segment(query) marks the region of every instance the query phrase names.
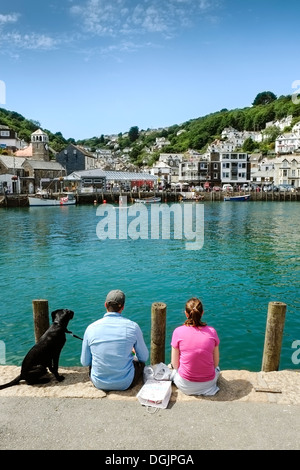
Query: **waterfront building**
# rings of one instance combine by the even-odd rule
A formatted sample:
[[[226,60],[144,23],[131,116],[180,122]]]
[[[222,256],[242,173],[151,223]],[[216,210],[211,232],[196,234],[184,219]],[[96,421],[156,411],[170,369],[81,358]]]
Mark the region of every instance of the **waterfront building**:
[[[67,175],[71,174],[72,172],[79,171],[94,169],[96,168],[97,157],[92,153],[81,147],[73,144],[69,144],[68,146],[56,155],[56,161],[62,165],[65,169]]]
[[[240,185],[246,183],[250,181],[250,162],[249,157],[247,153],[240,153],[220,153],[221,175],[221,180],[222,184],[227,183],[234,185]]]
[[[0,155],[0,173],[1,189],[5,190],[9,193],[20,193],[21,191],[20,183],[20,179],[24,174],[24,170],[23,165],[25,158],[18,157],[5,155]]]
[[[220,160],[220,154],[217,152],[207,152],[206,154],[194,156],[194,158],[190,157],[189,159],[184,161],[180,163],[179,168],[179,182],[183,184],[188,184],[192,186],[201,186],[206,189],[206,188],[221,185]]]
[[[127,190],[134,186],[138,187],[142,185],[147,185],[156,186],[158,181],[158,177],[147,173],[114,171],[106,171],[99,169],[93,169],[89,170],[77,171],[68,175],[64,178],[65,184],[71,186],[73,190],[76,190],[81,193],[91,193],[103,191],[108,189],[113,190],[114,187],[118,190],[122,189]]]
[[[291,154],[291,155],[278,156],[275,158],[264,158],[256,165],[251,170],[251,181],[260,185],[273,183],[276,186],[283,184],[291,185],[295,188],[300,188],[300,155]]]
[[[184,158],[184,154],[176,153],[161,153],[159,157],[159,162],[161,162],[165,164],[170,168],[169,177],[169,183],[177,183],[179,180],[179,166],[181,162],[182,162]]]
[[[47,189],[55,192],[60,190],[60,184],[57,185],[57,181],[61,180],[62,182],[64,176],[66,176],[65,170],[63,166],[54,160],[50,161],[27,159],[26,158],[22,166],[24,170],[24,177],[20,179],[22,180],[23,193],[29,193],[31,194],[36,192],[37,188]]]
[[[277,157],[274,161],[274,169],[275,175],[274,177],[275,185],[286,184],[292,185],[296,188],[300,188],[300,155],[284,155],[286,156]]]
[[[261,185],[275,183],[275,170],[274,159],[263,158],[258,162],[256,162],[256,165],[251,167],[251,181],[256,184]]]
[[[171,166],[166,163],[162,161],[159,161],[154,164],[150,170],[150,174],[156,176],[160,185],[165,186],[166,184],[170,184],[172,182],[171,180],[172,170]]]

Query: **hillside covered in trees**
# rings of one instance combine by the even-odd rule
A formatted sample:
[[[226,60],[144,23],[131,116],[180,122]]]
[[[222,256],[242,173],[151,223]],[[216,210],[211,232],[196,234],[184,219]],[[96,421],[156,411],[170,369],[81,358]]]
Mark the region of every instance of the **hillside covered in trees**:
[[[274,143],[276,138],[280,133],[279,129],[272,127],[265,129],[266,123],[282,119],[289,115],[293,116],[292,127],[300,118],[300,104],[294,104],[291,95],[276,97],[272,92],[262,92],[255,98],[251,107],[230,110],[224,109],[208,115],[179,124],[175,124],[162,130],[139,130],[138,126],[132,126],[126,134],[119,133],[117,140],[111,141],[111,136],[100,135],[78,141],[71,139],[66,140],[60,132],[54,134],[46,129],[42,129],[48,133],[51,147],[58,152],[70,142],[87,147],[94,151],[99,148],[108,148],[122,150],[130,148],[130,157],[132,162],[141,165],[146,160],[150,165],[158,158],[160,151],[149,156],[145,149],[153,146],[157,138],[164,137],[171,143],[163,149],[164,153],[183,153],[189,149],[193,149],[203,153],[208,145],[216,139],[220,139],[222,131],[227,127],[232,127],[239,131],[263,131],[265,135],[263,143],[259,144],[258,150],[266,154],[274,149]],[[8,126],[18,132],[18,137],[29,142],[31,133],[41,126],[38,122],[26,119],[16,112],[0,109],[0,124]],[[244,151],[254,151],[258,145],[248,141],[245,145]]]

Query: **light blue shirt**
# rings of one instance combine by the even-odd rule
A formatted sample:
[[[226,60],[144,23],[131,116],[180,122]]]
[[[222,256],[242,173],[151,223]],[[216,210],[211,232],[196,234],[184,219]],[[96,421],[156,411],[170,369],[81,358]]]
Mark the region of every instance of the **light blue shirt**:
[[[138,324],[115,312],[107,312],[102,319],[96,321],[88,326],[84,334],[81,357],[81,362],[83,366],[91,366],[91,379],[96,388],[104,390],[126,390],[132,383],[134,376],[134,370],[132,350],[134,348],[139,361],[146,362],[149,356],[148,350],[143,338],[142,332]]]

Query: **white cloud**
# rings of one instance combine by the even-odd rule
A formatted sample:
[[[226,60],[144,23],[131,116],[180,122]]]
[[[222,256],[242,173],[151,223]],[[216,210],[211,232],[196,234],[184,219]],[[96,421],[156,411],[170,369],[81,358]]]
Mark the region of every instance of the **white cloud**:
[[[107,0],[86,0],[84,4],[80,3],[72,4],[70,11],[74,17],[80,19],[83,28],[85,32],[95,34],[101,36],[115,36],[120,33],[124,34],[133,33],[159,33],[164,35],[175,34],[178,28],[192,26],[195,19],[217,6],[220,0],[142,0],[134,2],[131,0],[114,0],[114,2],[107,2]]]
[[[1,37],[1,41],[8,43],[12,47],[16,47],[20,49],[24,49],[37,50],[37,49],[48,50],[55,48],[58,43],[58,40],[54,39],[49,36],[38,34],[33,33],[29,34],[21,34],[17,32],[2,34]]]
[[[3,25],[10,23],[14,23],[17,22],[20,15],[17,13],[11,13],[13,14],[8,14],[6,15],[0,14],[0,26]]]
[[[9,25],[13,23],[17,23],[21,15],[18,13],[13,13],[5,15],[0,14],[0,24],[1,30],[0,43],[1,45],[5,44],[7,46],[0,53],[7,53],[14,57],[17,57],[14,51],[17,47],[18,50],[30,49],[28,50],[49,50],[55,48],[59,41],[48,35],[35,33],[25,34],[15,31],[6,32]]]

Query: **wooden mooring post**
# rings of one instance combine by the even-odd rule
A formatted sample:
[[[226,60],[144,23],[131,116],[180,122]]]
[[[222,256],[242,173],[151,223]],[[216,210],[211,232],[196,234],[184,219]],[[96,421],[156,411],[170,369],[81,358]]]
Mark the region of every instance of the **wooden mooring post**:
[[[167,307],[165,303],[157,302],[152,304],[151,313],[151,345],[150,360],[150,364],[157,364],[161,362],[165,362],[165,347],[166,325],[166,313]]]
[[[49,327],[49,314],[48,301],[43,299],[37,299],[32,301],[33,307],[34,330],[35,336],[35,341],[37,342],[44,333]]]
[[[266,327],[264,347],[263,357],[262,364],[262,371],[269,372],[274,371],[278,371],[279,367],[283,333],[286,311],[286,304],[281,302],[270,302],[268,308],[267,322]]]

